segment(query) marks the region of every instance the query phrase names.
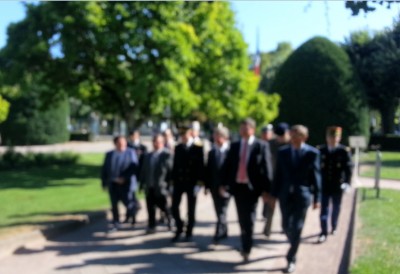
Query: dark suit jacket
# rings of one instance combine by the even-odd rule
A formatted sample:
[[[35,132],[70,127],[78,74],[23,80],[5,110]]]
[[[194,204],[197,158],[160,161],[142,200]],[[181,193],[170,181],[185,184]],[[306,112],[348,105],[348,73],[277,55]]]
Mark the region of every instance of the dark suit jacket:
[[[206,167],[205,178],[205,187],[213,191],[216,191],[222,184],[223,178],[224,180],[222,168],[229,150],[230,149],[226,149],[222,154],[217,147],[213,147],[213,148],[208,154],[208,159]]]
[[[154,152],[149,153],[144,155],[142,167],[140,173],[139,179],[141,188],[147,192],[151,184],[154,187],[156,195],[167,195],[168,182],[172,168],[172,156],[170,152],[165,149],[158,155],[157,160],[153,169],[153,175],[149,174],[151,171],[151,159]],[[153,178],[154,182],[150,182]]]
[[[120,163],[122,167],[117,177],[124,177],[125,181],[124,185],[129,186],[131,182],[131,177],[137,174],[138,161],[136,155],[135,151],[129,148],[127,148],[124,154],[123,162]],[[105,159],[102,167],[101,178],[103,187],[111,187],[114,185],[112,175],[113,177],[113,165],[112,161],[114,150],[106,153]]]
[[[203,147],[195,144],[192,144],[189,148],[184,144],[180,144],[175,147],[172,175],[172,180],[175,188],[180,188],[189,189],[193,187],[200,181],[204,181],[204,158]]]
[[[327,144],[320,146],[321,162],[322,188],[323,193],[327,194],[342,193],[341,184],[344,183],[351,183],[352,167],[352,163],[350,151],[346,146],[340,145],[331,152],[329,152]]]
[[[321,192],[321,184],[319,152],[316,148],[305,144],[300,157],[298,166],[296,167],[293,162],[292,149],[290,145],[285,146],[280,149],[278,153],[276,173],[274,187],[272,195],[279,198],[281,204],[285,204],[288,202],[295,202],[300,206],[309,206],[312,195],[314,198],[314,203],[320,202]],[[293,189],[293,193],[289,193],[291,188]]]
[[[257,139],[255,139],[253,143],[249,148],[249,156],[247,164],[247,172],[250,183],[249,187],[253,189],[257,194],[261,194],[261,192],[270,192],[272,177],[272,164],[271,155],[268,143]],[[229,192],[235,194],[237,184],[236,180],[239,166],[240,156],[240,141],[232,143],[223,167],[224,181],[223,183],[228,187]]]

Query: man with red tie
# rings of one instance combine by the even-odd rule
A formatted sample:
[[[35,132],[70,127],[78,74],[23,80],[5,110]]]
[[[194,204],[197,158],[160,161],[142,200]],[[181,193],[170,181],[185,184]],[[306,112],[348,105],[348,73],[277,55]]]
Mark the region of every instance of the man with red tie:
[[[225,161],[223,169],[226,177],[223,181],[225,185],[221,186],[220,191],[221,195],[226,196],[226,191],[229,191],[234,197],[237,209],[238,217],[241,230],[241,242],[242,246],[241,255],[246,263],[249,259],[249,255],[251,251],[253,243],[253,231],[256,214],[256,208],[258,199],[261,194],[267,198],[270,191],[272,176],[272,166],[270,150],[268,143],[257,139],[254,135],[256,128],[256,124],[254,120],[250,118],[245,118],[240,125],[240,140],[232,144]]]

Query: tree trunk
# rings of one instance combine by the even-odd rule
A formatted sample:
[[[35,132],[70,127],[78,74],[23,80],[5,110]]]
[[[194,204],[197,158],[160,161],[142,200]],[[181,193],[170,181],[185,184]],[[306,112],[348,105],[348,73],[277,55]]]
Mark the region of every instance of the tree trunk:
[[[396,104],[393,99],[393,101],[392,102],[388,102],[386,105],[386,107],[381,109],[380,111],[382,120],[382,126],[383,134],[393,134],[395,129],[395,124],[394,122],[395,118],[395,114],[397,105]]]

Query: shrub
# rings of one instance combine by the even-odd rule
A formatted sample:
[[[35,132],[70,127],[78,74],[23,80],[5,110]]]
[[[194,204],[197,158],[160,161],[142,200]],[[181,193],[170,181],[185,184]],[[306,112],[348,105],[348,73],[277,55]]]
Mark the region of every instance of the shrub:
[[[344,50],[326,38],[316,37],[306,42],[293,53],[281,67],[272,86],[272,91],[281,95],[280,113],[278,121],[284,121],[293,124],[305,124],[311,132],[309,142],[314,145],[325,142],[325,131],[327,126],[336,125],[343,127],[343,141],[347,143],[347,135],[368,135],[368,116],[365,98],[359,81],[356,76],[348,56]]]
[[[38,94],[30,93],[21,96],[15,99],[10,100],[11,105],[8,119],[0,125],[0,131],[2,135],[3,144],[15,146],[16,145],[24,145],[47,144],[59,143],[68,141],[69,137],[67,126],[67,121],[69,110],[68,102],[66,99],[44,106],[43,106]]]
[[[74,153],[69,152],[53,153],[35,153],[29,152],[24,154],[16,151],[12,148],[10,148],[2,155],[0,155],[0,170],[19,169],[23,169],[33,167],[43,167],[55,165],[59,166],[66,165],[71,165],[76,163],[79,159],[79,155]]]

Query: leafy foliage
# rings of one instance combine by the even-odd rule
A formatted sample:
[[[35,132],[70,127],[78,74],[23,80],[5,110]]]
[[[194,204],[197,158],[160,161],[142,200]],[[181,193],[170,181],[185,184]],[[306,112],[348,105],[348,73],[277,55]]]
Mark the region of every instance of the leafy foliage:
[[[261,53],[261,63],[262,65],[261,70],[261,74],[260,89],[269,93],[271,92],[271,87],[277,73],[282,64],[283,64],[293,51],[291,44],[286,42],[278,43],[276,50],[269,52]]]
[[[0,95],[0,123],[1,123],[6,120],[7,116],[8,116],[9,108],[9,102],[7,101]]]
[[[9,84],[15,84],[23,73],[42,74],[41,82],[52,88],[52,92],[41,94],[49,99],[63,92],[67,92],[70,96],[79,98],[83,103],[104,114],[116,115],[127,121],[129,127],[137,126],[149,117],[160,118],[164,116],[166,108],[170,110],[172,120],[177,122],[192,118],[230,123],[253,113],[249,110],[249,104],[254,102],[267,108],[257,109],[256,117],[273,119],[277,114],[277,96],[269,97],[256,91],[259,79],[248,71],[249,63],[246,46],[241,34],[235,26],[234,15],[228,3],[220,2],[161,2],[41,2],[37,4],[27,4],[27,17],[21,22],[11,25],[8,30],[9,38],[7,45],[0,53],[0,68],[8,74]]]
[[[8,119],[0,125],[0,129],[4,145],[23,145],[46,144],[50,144],[64,142],[69,139],[69,134],[67,129],[68,103],[66,99],[57,101],[51,104],[47,104],[43,103],[40,97],[40,91],[36,90],[32,90],[16,98],[10,99],[11,105]]]
[[[69,165],[76,164],[79,158],[78,154],[68,152],[54,153],[33,153],[31,152],[24,154],[17,152],[11,147],[11,149],[7,150],[4,154],[0,155],[0,170],[20,169],[24,169],[32,167],[39,167],[43,168],[49,166],[58,165],[56,166]]]
[[[361,32],[353,33],[345,43],[344,47],[350,57],[363,84],[368,100],[370,107],[378,110],[382,117],[383,133],[394,133],[395,113],[399,105],[400,95],[400,69],[399,65],[400,59],[400,20],[393,25],[393,27],[373,36],[366,32]]]
[[[385,5],[387,8],[391,8],[392,3],[399,3],[400,1],[396,0],[382,0],[378,1],[374,0],[372,1],[345,1],[345,7],[351,10],[352,11],[352,15],[355,16],[359,15],[360,11],[362,11],[365,13],[372,12],[376,10],[377,4],[381,6]]]
[[[348,135],[367,135],[368,127],[368,121],[367,110],[361,87],[355,75],[354,70],[345,51],[335,44],[322,37],[316,37],[306,42],[295,51],[282,66],[277,75],[272,87],[273,91],[281,95],[280,114],[278,119],[292,124],[304,124],[310,128],[310,143],[316,144],[324,142],[326,126],[338,125],[343,127],[344,135],[343,139],[346,143]]]

